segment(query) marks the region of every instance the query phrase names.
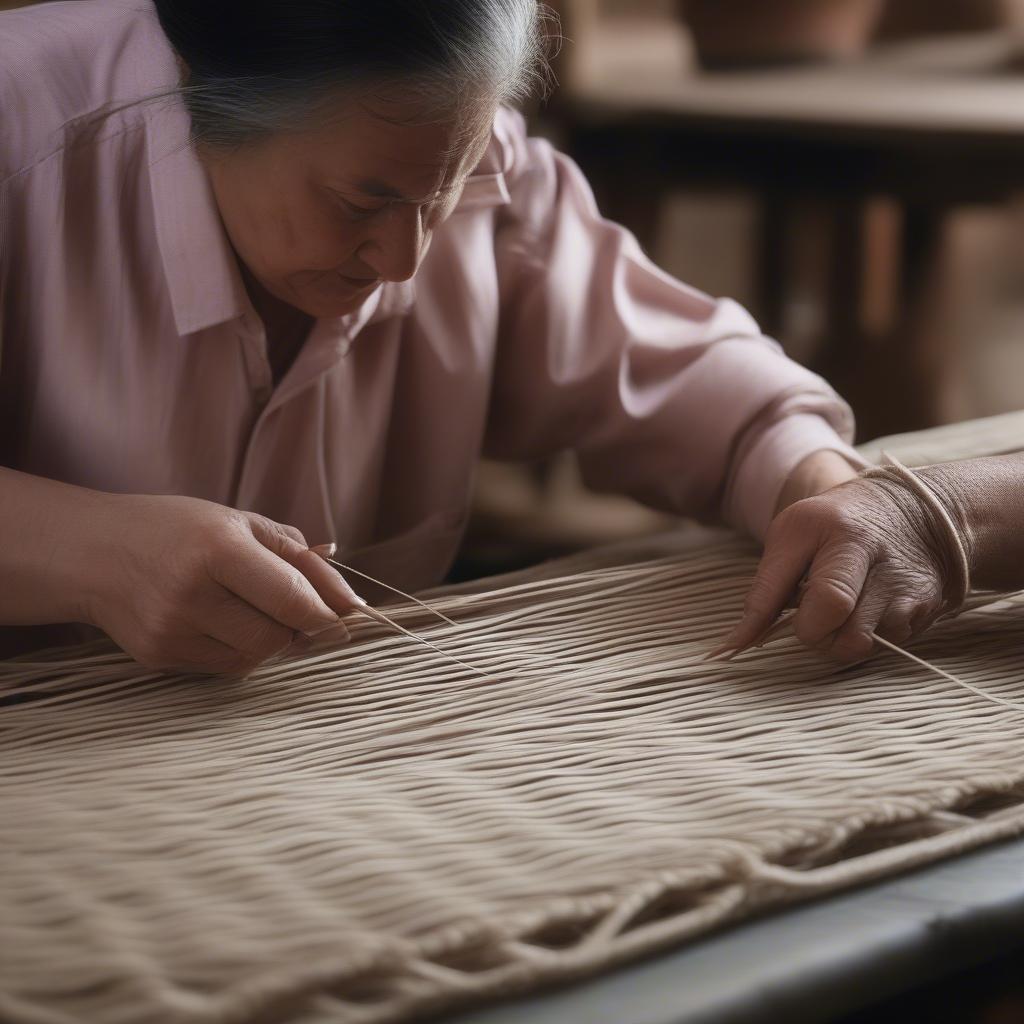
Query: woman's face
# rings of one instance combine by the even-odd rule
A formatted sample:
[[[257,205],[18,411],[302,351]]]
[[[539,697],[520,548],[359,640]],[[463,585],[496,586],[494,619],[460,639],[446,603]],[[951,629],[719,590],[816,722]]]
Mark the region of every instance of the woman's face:
[[[448,217],[458,200],[467,177],[481,159],[489,140],[494,111],[490,108],[472,121],[480,129],[467,133],[455,122],[417,123],[415,110],[398,102],[367,104],[350,101],[325,123],[275,135],[231,151],[205,152],[204,159],[223,222],[236,252],[256,280],[275,297],[314,317],[336,317],[357,309],[382,281],[403,281],[413,276],[429,245],[432,231]]]

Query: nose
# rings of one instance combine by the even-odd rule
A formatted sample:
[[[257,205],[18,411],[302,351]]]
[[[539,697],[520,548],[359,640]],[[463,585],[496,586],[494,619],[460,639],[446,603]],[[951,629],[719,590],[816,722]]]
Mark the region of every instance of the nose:
[[[361,261],[373,269],[383,280],[397,282],[408,280],[414,275],[425,251],[427,238],[423,225],[422,207],[414,204],[396,203],[385,210],[371,237],[360,246],[357,253]]]

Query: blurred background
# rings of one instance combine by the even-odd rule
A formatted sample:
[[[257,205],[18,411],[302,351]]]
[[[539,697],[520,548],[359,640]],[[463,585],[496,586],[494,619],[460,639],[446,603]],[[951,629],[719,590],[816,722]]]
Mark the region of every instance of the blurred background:
[[[859,440],[1018,409],[1024,400],[1024,0],[554,0],[565,39],[555,61],[558,85],[549,102],[530,111],[535,128],[578,160],[595,188],[603,214],[630,226],[651,256],[670,273],[716,296],[732,296],[747,306],[790,355],[825,375],[852,404],[859,420]],[[569,455],[541,467],[482,466],[474,521],[457,574],[473,575],[664,527],[667,520],[624,500],[586,494]]]

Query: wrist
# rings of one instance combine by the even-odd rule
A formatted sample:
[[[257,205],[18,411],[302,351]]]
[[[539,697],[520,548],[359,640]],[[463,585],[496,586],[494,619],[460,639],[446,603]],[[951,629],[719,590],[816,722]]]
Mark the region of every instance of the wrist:
[[[927,485],[929,490],[948,515],[957,532],[967,559],[967,564],[973,578],[977,568],[977,539],[966,504],[963,500],[962,484],[948,466],[939,464],[918,468],[913,471]]]
[[[776,515],[790,505],[821,493],[856,477],[858,473],[839,452],[829,449],[823,449],[812,453],[803,459],[789,475],[784,482],[775,510]]]
[[[132,496],[94,491],[81,491],[74,513],[75,522],[71,540],[64,552],[62,582],[66,590],[65,610],[71,620],[101,627],[101,608],[117,565],[120,534],[129,511],[125,506]]]
[[[943,612],[953,615],[960,610],[971,588],[972,570],[959,511],[951,508],[941,488],[921,470],[912,470],[888,455],[888,464],[872,467],[862,473],[861,477],[889,491],[895,508],[903,513],[909,525],[919,537],[924,552],[931,552],[940,568],[943,587]]]
[[[932,465],[921,471],[959,526],[975,584],[980,590],[1015,590],[1021,587],[1022,575],[1021,566],[1024,562],[1024,529],[1024,456],[1010,455],[975,459]]]

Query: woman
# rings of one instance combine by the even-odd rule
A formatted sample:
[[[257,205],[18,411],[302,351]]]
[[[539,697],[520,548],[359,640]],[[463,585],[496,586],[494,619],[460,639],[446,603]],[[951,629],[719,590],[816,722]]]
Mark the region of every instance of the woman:
[[[337,624],[356,596],[306,545],[336,540],[345,559],[405,589],[440,581],[459,541],[478,455],[527,460],[572,446],[591,486],[622,491],[675,513],[717,516],[760,537],[777,510],[855,476],[849,410],[820,379],[788,360],[735,303],[709,299],[664,275],[645,258],[628,232],[601,219],[579,169],[545,143],[526,136],[522,120],[507,108],[542,77],[542,26],[535,0],[289,0],[260,4],[201,0],[81,0],[0,15],[0,409],[1,623],[10,626],[73,622],[97,625],[144,665],[243,674],[305,635]]]

